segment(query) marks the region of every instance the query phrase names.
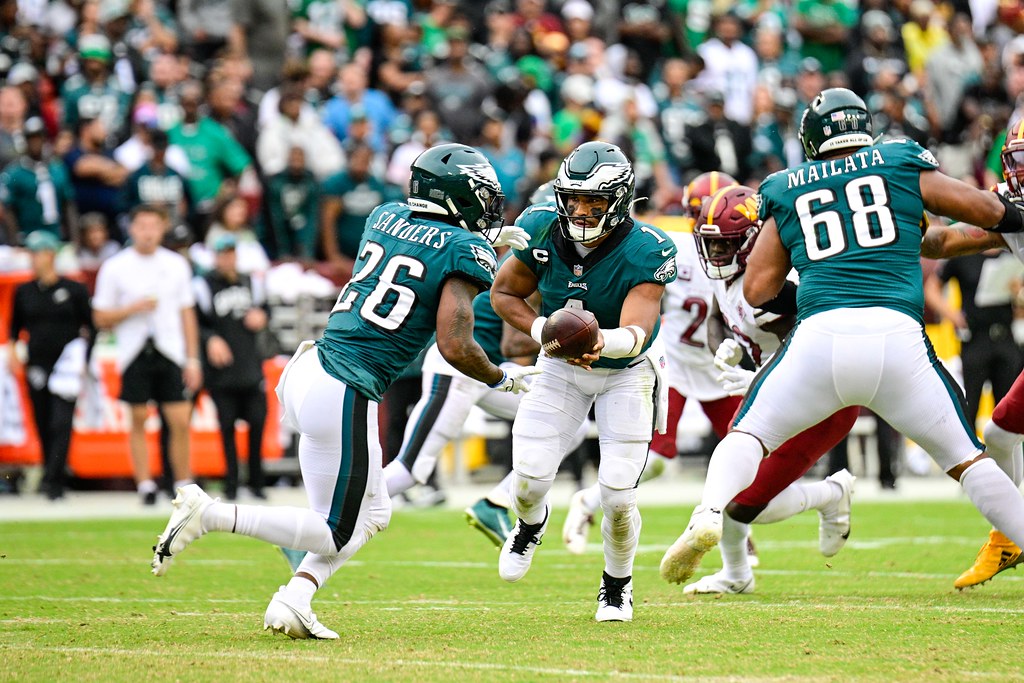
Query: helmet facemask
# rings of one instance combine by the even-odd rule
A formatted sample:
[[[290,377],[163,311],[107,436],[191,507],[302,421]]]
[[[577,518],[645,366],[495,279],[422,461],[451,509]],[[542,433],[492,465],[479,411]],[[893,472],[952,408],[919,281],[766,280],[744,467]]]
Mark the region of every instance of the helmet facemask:
[[[620,208],[623,202],[624,188],[618,188],[618,197],[611,192],[569,192],[556,188],[555,193],[556,209],[563,235],[570,241],[584,243],[592,242],[617,227],[621,223]],[[606,208],[602,211],[593,208],[588,214],[579,215],[579,203],[591,204],[598,199],[606,200]],[[577,206],[571,208],[571,204]]]
[[[485,237],[490,233],[496,238],[498,232],[488,233],[494,228],[500,229],[504,224],[504,208],[505,196],[500,190],[471,178],[469,182],[470,190],[476,201],[476,207],[472,199],[460,196],[453,200],[452,196],[447,197],[447,204],[452,213],[462,227],[472,232],[484,233]]]
[[[1001,156],[1003,174],[1010,193],[1015,196],[1021,196],[1024,191],[1024,144],[1006,144],[1003,149]]]
[[[742,234],[722,235],[716,226],[701,225],[694,233],[701,265],[710,279],[727,280],[745,271],[747,258],[752,250],[758,231],[757,225],[752,225]]]

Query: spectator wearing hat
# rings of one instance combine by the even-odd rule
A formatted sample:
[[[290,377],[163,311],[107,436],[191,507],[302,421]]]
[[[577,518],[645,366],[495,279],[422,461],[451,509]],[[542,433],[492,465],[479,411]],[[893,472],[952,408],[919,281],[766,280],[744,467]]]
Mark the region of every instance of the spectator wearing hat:
[[[299,84],[291,84],[282,90],[279,105],[279,115],[261,130],[257,143],[257,158],[265,175],[277,175],[287,167],[289,151],[296,146],[305,150],[308,167],[318,179],[322,180],[340,171],[345,163],[344,153],[338,140],[311,110],[305,109],[303,90]]]
[[[130,245],[103,263],[99,271],[93,303],[95,324],[98,328],[113,330],[116,341],[117,362],[122,373],[121,399],[129,404],[131,422],[129,443],[138,491],[145,505],[155,504],[157,487],[152,477],[146,443],[146,425],[149,401],[158,404],[170,430],[170,459],[176,488],[190,482],[189,435],[190,398],[202,385],[198,328],[191,285],[192,271],[188,260],[160,245],[169,227],[168,218],[162,209],[141,205],[133,209],[129,225]]]
[[[449,130],[455,140],[474,140],[479,135],[481,124],[480,113],[486,99],[493,94],[493,87],[491,82],[469,53],[470,32],[468,27],[460,23],[450,27],[448,31],[448,55],[443,64],[429,72],[427,79],[427,96],[432,106],[438,113],[445,128]]]
[[[66,79],[60,93],[64,104],[63,126],[75,131],[82,119],[102,119],[106,132],[116,135],[127,122],[127,114],[130,104],[130,95],[111,72],[113,53],[109,39],[101,34],[82,35],[78,42],[78,52],[80,72]]]
[[[55,269],[55,256],[61,245],[57,237],[47,231],[37,231],[27,236],[26,246],[31,253],[33,279],[19,286],[15,291],[10,319],[8,357],[12,372],[16,377],[22,370],[15,344],[23,332],[28,336],[26,361],[24,369],[36,428],[41,445],[44,468],[41,490],[51,501],[63,497],[66,484],[66,464],[71,435],[74,410],[84,370],[87,344],[84,338],[91,337],[92,316],[88,293],[84,285],[60,276]],[[61,377],[55,377],[59,361],[64,364]],[[71,348],[75,339],[81,341]]]
[[[394,106],[386,95],[379,90],[367,88],[367,78],[364,67],[354,62],[341,67],[337,84],[338,92],[325,106],[323,115],[325,124],[343,144],[345,141],[353,109],[361,108],[368,120],[371,127],[371,142],[375,150],[382,153],[386,148],[386,135],[397,115]]]
[[[265,301],[248,276],[239,273],[237,266],[236,241],[233,235],[225,234],[218,237],[213,245],[215,268],[204,276],[193,280],[203,349],[205,386],[216,407],[226,465],[224,494],[229,501],[237,498],[239,487],[239,471],[235,435],[235,423],[241,419],[248,424],[248,487],[255,497],[263,499],[262,440],[267,409],[262,361],[256,337],[266,328],[268,318]]]
[[[901,76],[907,71],[906,58],[890,15],[881,10],[866,11],[861,20],[861,40],[848,56],[845,69],[849,79],[850,88],[862,97],[866,97],[879,71],[885,67],[895,71]]]
[[[856,7],[845,0],[798,0],[795,4],[795,14],[793,25],[803,39],[801,53],[803,57],[813,57],[819,61],[825,74],[842,69],[845,61],[848,40],[851,30],[856,26],[858,17]]]
[[[748,125],[752,119],[753,96],[758,74],[758,59],[754,50],[742,42],[743,28],[741,20],[734,13],[724,13],[715,17],[712,29],[713,36],[696,49],[705,66],[698,80],[701,89],[724,89],[725,107],[725,113],[728,118],[743,125]]]
[[[83,117],[79,118],[76,138],[72,147],[63,157],[75,190],[75,201],[80,213],[97,211],[104,214],[110,225],[115,225],[119,211],[121,189],[129,175],[128,170],[117,162],[109,145],[108,131],[101,117]]]
[[[19,235],[23,238],[35,231],[44,230],[57,237],[64,235],[75,236],[77,214],[74,202],[75,191],[64,165],[61,161],[47,157],[43,121],[34,117],[27,120],[23,129],[25,140],[25,153],[5,168],[0,176],[0,201],[4,208],[3,217],[6,227],[8,244],[17,244]]]
[[[338,273],[349,271],[356,257],[366,221],[371,212],[382,203],[401,199],[404,193],[401,188],[386,183],[372,173],[373,150],[365,144],[350,149],[348,168],[326,180],[322,185],[321,198],[320,230],[324,255]]]
[[[126,218],[135,207],[144,204],[160,207],[166,213],[173,226],[187,221],[190,213],[190,201],[189,188],[186,176],[171,165],[169,160],[174,150],[181,158],[180,162],[188,163],[181,148],[170,146],[168,134],[164,130],[147,128],[143,134],[144,140],[143,154],[148,157],[128,178],[124,185],[121,200],[120,209],[122,217]]]
[[[586,0],[568,0],[562,7],[561,12],[564,23],[566,35],[571,43],[580,42],[592,36],[592,23],[594,16],[593,6]]]
[[[265,196],[267,226],[262,232],[263,241],[273,259],[296,259],[302,262],[311,262],[316,258],[319,234],[320,194],[320,184],[306,165],[306,151],[300,145],[289,149],[287,167],[280,173],[269,178],[266,184]]]

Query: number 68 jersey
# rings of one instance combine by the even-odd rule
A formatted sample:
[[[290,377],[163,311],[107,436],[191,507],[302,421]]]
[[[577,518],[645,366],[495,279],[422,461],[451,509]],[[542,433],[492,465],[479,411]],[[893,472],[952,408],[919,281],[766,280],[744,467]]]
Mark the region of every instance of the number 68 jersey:
[[[382,203],[367,218],[352,277],[342,290],[329,318],[325,332],[317,344],[320,361],[327,372],[378,403],[387,388],[427,344],[436,329],[437,311],[445,282],[452,276],[475,283],[485,290],[491,288],[497,267],[495,252],[480,234],[415,214],[406,203]]]

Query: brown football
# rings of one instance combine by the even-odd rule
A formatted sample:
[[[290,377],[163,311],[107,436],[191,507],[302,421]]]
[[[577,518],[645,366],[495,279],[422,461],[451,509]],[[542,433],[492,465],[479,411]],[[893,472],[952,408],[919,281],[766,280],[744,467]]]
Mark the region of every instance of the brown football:
[[[592,349],[597,342],[599,326],[594,314],[584,309],[564,308],[555,311],[547,319],[542,329],[542,344],[547,355],[558,358],[567,359],[578,358]]]

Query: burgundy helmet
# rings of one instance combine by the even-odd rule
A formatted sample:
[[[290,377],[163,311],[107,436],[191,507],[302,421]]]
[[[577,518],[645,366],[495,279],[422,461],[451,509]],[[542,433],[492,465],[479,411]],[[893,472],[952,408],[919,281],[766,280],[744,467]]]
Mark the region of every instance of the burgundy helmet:
[[[696,220],[700,213],[703,200],[725,187],[739,184],[736,180],[726,173],[715,171],[701,173],[689,183],[684,190],[682,204],[685,215]]]
[[[1024,192],[1024,119],[1020,119],[1010,126],[1007,132],[1007,136],[1001,151],[1001,158],[1003,174],[1009,190],[1013,194],[1019,196]]]
[[[704,202],[693,230],[701,263],[708,276],[712,279],[725,280],[742,273],[746,266],[746,261],[753,247],[760,228],[758,217],[758,198],[755,190],[745,186],[735,185],[720,189]]]

